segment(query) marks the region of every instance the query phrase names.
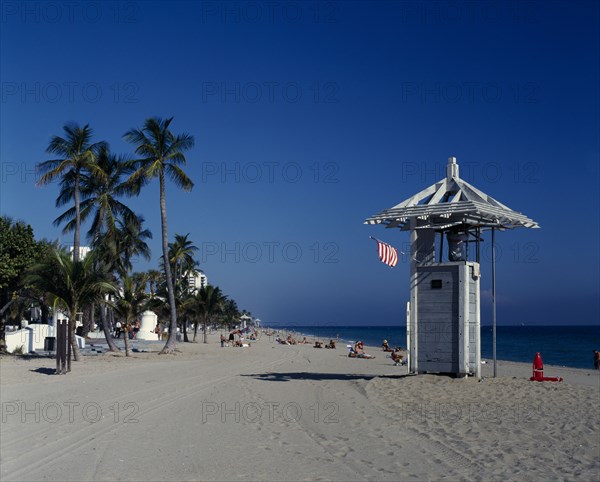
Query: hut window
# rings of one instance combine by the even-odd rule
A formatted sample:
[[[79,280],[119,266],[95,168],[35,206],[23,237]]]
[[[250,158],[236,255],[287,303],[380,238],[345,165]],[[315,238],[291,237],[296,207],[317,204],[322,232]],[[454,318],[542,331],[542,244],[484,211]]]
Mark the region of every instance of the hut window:
[[[431,289],[442,289],[443,285],[442,284],[442,280],[438,279],[431,281]]]

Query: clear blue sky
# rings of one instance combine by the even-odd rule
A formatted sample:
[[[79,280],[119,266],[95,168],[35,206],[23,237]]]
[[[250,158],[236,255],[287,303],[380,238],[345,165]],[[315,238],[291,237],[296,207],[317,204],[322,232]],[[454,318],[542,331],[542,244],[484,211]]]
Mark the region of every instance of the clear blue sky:
[[[121,135],[151,116],[174,116],[173,131],[193,133],[197,144],[188,156],[187,172],[196,184],[191,194],[168,188],[169,235],[188,233],[202,251],[198,257],[209,279],[266,322],[308,324],[404,324],[404,307],[408,297],[408,262],[404,258],[394,270],[380,263],[370,234],[401,248],[408,242],[408,233],[362,224],[366,217],[392,206],[443,177],[447,156],[457,156],[461,177],[502,202],[539,222],[543,229],[500,233],[497,275],[499,324],[599,324],[599,4],[595,2],[242,2],[26,2],[2,0],[1,20],[0,212],[32,223],[37,237],[61,238],[60,230],[50,223],[61,213],[54,206],[58,186],[35,187],[34,165],[46,159],[47,142],[68,120],[93,126],[97,140],[107,140],[115,152],[130,152]],[[139,198],[128,201],[154,232],[152,263],[137,262],[138,271],[157,265],[160,256],[158,186],[154,182]],[[490,256],[483,256],[482,321],[490,323]]]

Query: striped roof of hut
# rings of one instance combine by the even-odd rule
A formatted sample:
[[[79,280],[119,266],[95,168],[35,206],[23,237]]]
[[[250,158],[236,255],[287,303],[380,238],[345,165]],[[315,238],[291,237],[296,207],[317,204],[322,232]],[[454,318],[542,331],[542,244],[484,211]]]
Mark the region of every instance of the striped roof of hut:
[[[486,194],[465,181],[459,178],[459,170],[455,157],[449,157],[446,169],[446,178],[441,180],[393,207],[385,210],[366,219],[365,224],[384,224],[388,228],[410,229],[410,219],[415,218],[419,220],[417,229],[431,228],[438,230],[444,230],[459,226],[474,227],[490,227],[510,229],[520,227],[539,228],[539,224],[521,213],[515,211]]]

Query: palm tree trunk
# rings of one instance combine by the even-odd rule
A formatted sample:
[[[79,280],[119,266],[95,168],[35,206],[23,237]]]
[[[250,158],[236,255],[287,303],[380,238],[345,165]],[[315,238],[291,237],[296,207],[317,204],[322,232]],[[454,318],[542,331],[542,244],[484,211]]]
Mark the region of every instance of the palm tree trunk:
[[[186,317],[183,321],[183,328],[182,326],[184,337],[184,342],[189,342],[188,336],[187,333],[187,326],[188,324],[187,319]]]
[[[205,320],[203,326],[204,332],[203,341],[205,344],[208,343],[207,336],[207,332],[208,320]]]
[[[79,173],[76,173],[74,188],[75,215],[75,230],[74,235],[73,258],[74,261],[79,261],[80,243],[80,226],[81,222],[80,209],[79,177]]]
[[[95,303],[92,303],[91,305],[90,322],[90,326],[92,331],[95,331],[95,324],[96,326],[95,319]]]
[[[91,327],[91,319],[92,315],[93,305],[89,306],[86,306],[84,310],[83,311],[83,319],[82,332],[81,336],[85,339],[88,335]]]
[[[169,306],[170,306],[170,328],[168,340],[159,354],[166,354],[175,351],[177,328],[177,317],[175,303],[175,296],[172,277],[168,255],[168,243],[167,220],[164,173],[161,171],[159,175],[160,187],[160,204],[161,216],[162,238],[162,246],[166,281],[167,285]]]
[[[6,310],[14,303],[15,299],[12,299],[6,303],[0,310],[0,316],[2,316],[3,317]]]
[[[116,345],[112,338],[112,331],[108,322],[106,310],[106,306],[102,305],[100,307],[101,320],[102,326],[107,343],[110,351],[113,352],[119,352],[120,350]]]
[[[77,325],[76,319],[77,307],[74,308],[70,321],[69,325],[70,327],[68,335],[69,340],[68,341],[71,347],[72,352],[74,361],[81,361],[81,355],[78,346],[76,338],[76,323]],[[70,372],[70,362],[68,359],[67,364]]]
[[[125,353],[126,357],[130,357],[131,353],[129,345],[129,333],[130,325],[126,320],[124,323],[125,331],[124,335]]]
[[[194,333],[193,340],[191,341],[195,342],[196,340],[198,326],[198,322],[196,321],[194,324]]]

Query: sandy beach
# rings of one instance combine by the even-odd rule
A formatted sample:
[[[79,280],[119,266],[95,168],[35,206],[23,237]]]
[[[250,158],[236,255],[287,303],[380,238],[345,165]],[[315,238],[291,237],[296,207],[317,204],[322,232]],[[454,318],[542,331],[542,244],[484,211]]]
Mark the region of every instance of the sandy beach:
[[[546,374],[564,377],[564,383],[529,383],[530,364],[499,362],[499,378],[491,378],[491,363],[484,365],[482,381],[430,375],[410,376],[377,348],[367,348],[377,357],[372,360],[350,359],[344,346],[335,350],[315,349],[310,345],[282,346],[265,336],[248,348],[220,347],[215,334],[208,344],[179,344],[177,354],[161,356],[151,353],[137,353],[131,358],[110,354],[86,357],[66,376],[53,376],[54,359],[5,357],[0,358],[2,417],[0,444],[1,480],[171,480],[175,481],[248,480],[598,480],[600,473],[600,374],[593,371],[546,366]]]

